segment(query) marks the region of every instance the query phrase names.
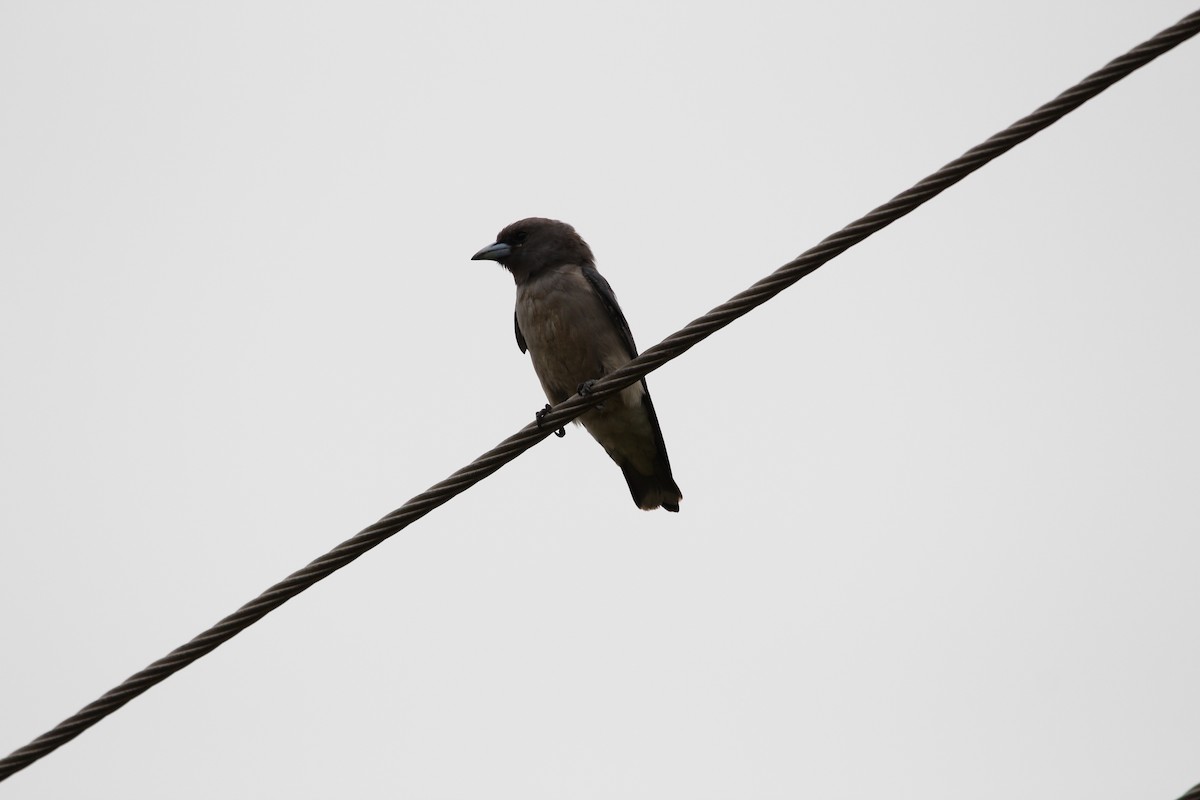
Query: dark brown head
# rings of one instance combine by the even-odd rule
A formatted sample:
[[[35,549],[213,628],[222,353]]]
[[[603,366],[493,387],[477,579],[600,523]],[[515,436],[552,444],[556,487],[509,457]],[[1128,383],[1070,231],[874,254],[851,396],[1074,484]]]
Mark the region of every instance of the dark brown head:
[[[544,270],[568,264],[594,267],[594,258],[589,247],[571,225],[555,220],[535,217],[521,220],[506,227],[498,234],[496,242],[482,249],[473,256],[471,260],[495,260],[510,271],[519,282]]]

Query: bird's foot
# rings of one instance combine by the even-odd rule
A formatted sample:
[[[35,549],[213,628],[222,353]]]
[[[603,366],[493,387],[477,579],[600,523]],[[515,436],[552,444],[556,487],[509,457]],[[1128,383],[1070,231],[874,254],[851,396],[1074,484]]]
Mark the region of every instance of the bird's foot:
[[[539,428],[543,427],[544,420],[547,414],[552,410],[552,406],[550,404],[546,404],[544,408],[535,413],[535,417],[538,429]],[[565,428],[560,427],[555,433],[556,436],[560,438],[565,437]]]
[[[591,395],[593,391],[593,387],[596,382],[595,380],[588,380],[578,385],[577,392],[581,397],[587,397]],[[601,411],[605,408],[602,402],[595,405],[595,409]]]

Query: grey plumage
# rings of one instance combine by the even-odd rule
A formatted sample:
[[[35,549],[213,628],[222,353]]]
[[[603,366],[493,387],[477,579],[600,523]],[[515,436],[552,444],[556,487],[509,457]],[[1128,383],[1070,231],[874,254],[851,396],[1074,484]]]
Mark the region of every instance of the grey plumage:
[[[571,226],[553,219],[529,218],[503,228],[495,242],[474,255],[472,260],[495,260],[511,272],[516,284],[515,333],[519,350],[529,353],[547,399],[556,404],[575,394],[581,384],[604,376],[638,355],[633,337],[610,285],[596,269],[591,249]],[[621,391],[577,419],[621,468],[635,503],[642,509],[662,508],[677,512],[682,495],[673,478],[661,431],[645,379]]]

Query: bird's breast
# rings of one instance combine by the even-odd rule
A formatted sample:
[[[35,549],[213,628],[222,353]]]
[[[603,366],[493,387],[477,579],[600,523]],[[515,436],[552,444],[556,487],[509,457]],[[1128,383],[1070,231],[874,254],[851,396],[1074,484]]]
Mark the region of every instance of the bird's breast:
[[[579,269],[567,267],[548,271],[517,286],[516,318],[527,345],[536,372],[549,400],[558,403],[575,393],[579,384],[599,378],[628,361],[630,356],[625,350],[615,321]]]

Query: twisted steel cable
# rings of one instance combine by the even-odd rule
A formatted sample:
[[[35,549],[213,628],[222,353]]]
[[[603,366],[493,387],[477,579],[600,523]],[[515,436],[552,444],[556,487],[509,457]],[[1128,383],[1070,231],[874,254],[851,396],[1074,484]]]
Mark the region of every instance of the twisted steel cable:
[[[917,208],[979,168],[1050,125],[1127,75],[1200,32],[1200,9],[1100,69],[1040,108],[972,149],[901,194],[817,244],[754,285],[704,315],[596,383],[586,398],[576,395],[554,407],[540,423],[529,424],[485,454],[282,581],[196,637],[135,674],[52,729],[0,760],[0,782],[56,749],[170,675],[192,663],[289,600],[491,474],[606,397],[630,385],[787,288],[854,245]]]

